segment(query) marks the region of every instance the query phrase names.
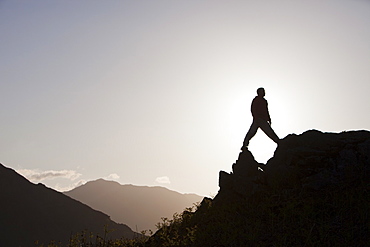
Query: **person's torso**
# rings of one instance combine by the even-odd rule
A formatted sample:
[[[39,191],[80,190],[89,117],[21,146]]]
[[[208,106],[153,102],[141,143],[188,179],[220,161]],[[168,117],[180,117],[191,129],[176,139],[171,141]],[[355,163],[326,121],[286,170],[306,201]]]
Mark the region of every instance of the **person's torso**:
[[[267,121],[269,120],[269,115],[267,105],[268,105],[267,100],[262,97],[258,97],[258,96],[253,99],[251,108],[252,114],[254,118],[261,118]]]

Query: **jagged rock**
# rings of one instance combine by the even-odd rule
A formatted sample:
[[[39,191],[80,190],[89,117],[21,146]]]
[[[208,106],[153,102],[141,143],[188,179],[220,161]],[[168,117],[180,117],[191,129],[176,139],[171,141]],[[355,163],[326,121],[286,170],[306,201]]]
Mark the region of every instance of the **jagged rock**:
[[[246,150],[240,153],[237,161],[232,166],[233,172],[229,174],[221,170],[219,179],[220,191],[215,200],[222,200],[223,194],[233,194],[245,197],[253,196],[256,192],[265,189],[266,185],[271,189],[277,189],[302,188],[318,190],[323,187],[339,183],[345,179],[351,179],[353,173],[364,172],[369,172],[370,166],[370,132],[366,131],[353,131],[338,133],[325,133],[315,130],[309,130],[300,135],[292,134],[282,139],[272,158],[268,161],[266,165],[256,162],[251,152]]]
[[[227,173],[223,171],[220,171],[219,176],[220,177],[219,182],[219,187],[222,188],[227,189],[231,189],[233,185],[232,175]]]
[[[204,200],[196,212],[183,215],[182,220],[176,222],[157,232],[148,242],[148,246],[176,246],[287,246],[370,246],[369,230],[370,172],[370,131],[353,131],[338,133],[325,133],[315,130],[309,130],[300,135],[290,134],[280,142],[272,158],[265,165],[257,163],[250,152],[246,150],[240,153],[237,161],[233,164],[231,173],[220,172],[219,183],[220,189],[217,195],[213,200],[209,199]]]
[[[244,197],[250,196],[258,190],[258,184],[260,184],[263,179],[263,170],[261,167],[263,164],[256,162],[251,152],[247,150],[240,153],[237,162],[232,165],[233,172],[230,174],[220,170],[220,177],[219,182],[220,190],[227,190],[228,192],[232,191],[232,192]],[[230,195],[227,196],[230,197]]]

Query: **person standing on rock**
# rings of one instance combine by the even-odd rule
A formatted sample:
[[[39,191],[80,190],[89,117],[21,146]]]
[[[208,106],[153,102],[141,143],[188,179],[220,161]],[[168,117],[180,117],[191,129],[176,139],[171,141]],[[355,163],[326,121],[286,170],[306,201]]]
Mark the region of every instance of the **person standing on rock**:
[[[251,112],[253,117],[253,121],[251,126],[245,138],[243,143],[242,150],[247,149],[250,140],[257,132],[258,128],[262,129],[264,133],[276,143],[278,143],[280,139],[279,138],[271,127],[271,120],[268,109],[268,105],[267,100],[263,97],[265,96],[265,92],[264,88],[257,88],[257,96],[253,100],[251,106]]]

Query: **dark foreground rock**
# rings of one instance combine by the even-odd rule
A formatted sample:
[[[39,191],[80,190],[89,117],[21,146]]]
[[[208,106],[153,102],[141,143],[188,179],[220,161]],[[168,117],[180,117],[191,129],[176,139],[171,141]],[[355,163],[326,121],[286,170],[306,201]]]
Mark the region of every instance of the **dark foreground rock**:
[[[239,158],[233,166],[233,172],[230,174],[221,171],[219,181],[220,190],[214,201],[223,201],[222,197],[233,197],[238,195],[244,197],[250,197],[259,192],[271,189],[319,190],[330,185],[339,185],[362,176],[368,175],[370,167],[370,132],[366,131],[359,131],[343,132],[338,134],[334,133],[323,133],[315,130],[311,130],[299,135],[289,135],[283,139],[274,153],[274,157],[269,160],[266,165],[256,162],[251,152],[247,150],[240,153]]]
[[[323,133],[315,130],[311,130],[299,135],[289,135],[280,142],[272,158],[265,164],[256,162],[251,152],[247,150],[240,153],[237,161],[232,165],[232,173],[220,172],[219,182],[220,190],[214,199],[205,198],[201,204],[194,213],[186,212],[171,224],[163,227],[148,241],[148,246],[165,246],[170,241],[181,246],[370,246],[369,230],[370,148],[370,131],[353,131],[338,133]]]

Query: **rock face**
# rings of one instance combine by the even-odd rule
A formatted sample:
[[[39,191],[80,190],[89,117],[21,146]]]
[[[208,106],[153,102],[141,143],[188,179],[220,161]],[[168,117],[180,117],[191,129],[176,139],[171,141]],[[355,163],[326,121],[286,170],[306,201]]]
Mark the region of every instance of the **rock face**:
[[[231,198],[238,195],[247,198],[269,189],[321,190],[327,186],[333,186],[356,179],[360,176],[368,176],[370,169],[370,132],[366,131],[354,131],[338,133],[323,133],[316,130],[311,130],[299,135],[292,134],[281,140],[274,154],[274,157],[269,160],[266,165],[256,162],[251,152],[247,150],[240,153],[237,161],[233,165],[233,171],[231,174],[221,171],[219,181],[220,190],[214,201],[221,201],[225,198]]]
[[[181,218],[176,220],[168,226],[162,227],[148,242],[148,246],[165,246],[171,241],[178,246],[370,246],[369,204],[370,200],[369,192],[370,184],[370,131],[353,131],[338,133],[324,133],[314,130],[309,130],[300,135],[289,135],[281,140],[272,158],[265,164],[256,162],[251,152],[247,150],[240,153],[237,161],[233,164],[231,173],[220,171],[219,182],[220,190],[214,199],[205,198],[194,213],[184,212]]]

